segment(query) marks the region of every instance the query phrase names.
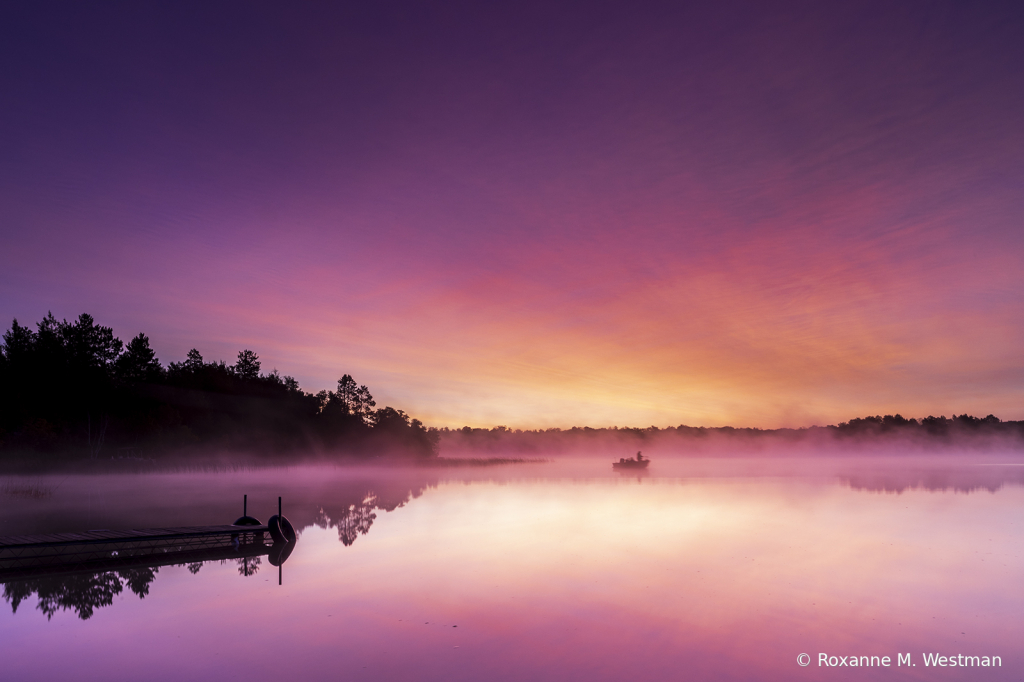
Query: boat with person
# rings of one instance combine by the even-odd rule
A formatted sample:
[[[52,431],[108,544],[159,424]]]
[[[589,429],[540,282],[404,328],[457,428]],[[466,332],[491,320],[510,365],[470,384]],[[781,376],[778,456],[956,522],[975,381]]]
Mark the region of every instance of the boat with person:
[[[646,469],[651,461],[643,457],[640,451],[638,451],[635,458],[622,458],[617,462],[612,462],[613,469],[622,470],[627,470]]]

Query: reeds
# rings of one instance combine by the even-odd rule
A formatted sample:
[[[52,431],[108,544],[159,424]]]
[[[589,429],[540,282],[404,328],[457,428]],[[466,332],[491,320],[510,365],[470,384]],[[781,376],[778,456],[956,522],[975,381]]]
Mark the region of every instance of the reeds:
[[[56,486],[51,485],[44,483],[42,479],[32,478],[9,477],[4,479],[0,479],[0,494],[10,497],[41,500],[51,497],[54,493]]]

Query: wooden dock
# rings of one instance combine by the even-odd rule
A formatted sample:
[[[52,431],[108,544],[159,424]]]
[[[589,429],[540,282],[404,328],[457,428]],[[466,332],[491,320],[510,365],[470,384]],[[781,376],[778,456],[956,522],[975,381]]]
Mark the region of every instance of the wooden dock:
[[[240,526],[222,525],[217,526],[183,527],[126,530],[94,530],[76,533],[0,537],[0,582],[47,574],[89,571],[106,571],[134,567],[170,565],[221,559],[251,557],[270,553],[274,546],[267,525]]]

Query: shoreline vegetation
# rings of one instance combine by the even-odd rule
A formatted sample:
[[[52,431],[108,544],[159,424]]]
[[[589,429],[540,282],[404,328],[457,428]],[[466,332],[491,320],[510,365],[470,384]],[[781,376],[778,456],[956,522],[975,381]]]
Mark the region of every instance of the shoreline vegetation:
[[[804,454],[816,452],[862,454],[876,453],[893,454],[897,451],[914,454],[976,450],[1024,450],[1024,421],[1003,421],[993,415],[980,418],[965,414],[946,417],[905,418],[897,414],[850,419],[837,425],[771,429],[722,427],[695,427],[684,425],[662,428],[652,426],[645,428],[615,427],[606,428],[574,427],[570,429],[512,430],[503,426],[487,429],[465,427],[461,429],[437,429],[440,450],[450,456],[470,455],[483,456],[489,453],[501,453],[505,456],[540,456],[557,453],[576,454],[588,453],[619,456],[641,450],[647,455],[686,454],[705,456],[768,454]]]
[[[249,349],[239,351],[235,364],[208,362],[193,348],[184,360],[163,366],[141,332],[126,344],[86,313],[73,322],[58,320],[50,313],[32,329],[14,320],[0,342],[0,464],[31,468],[99,466],[101,461],[128,468],[206,461],[284,463],[363,460],[410,461],[433,466],[481,466],[539,461],[535,457],[558,453],[606,455],[642,449],[649,454],[682,453],[704,455],[765,453],[796,454],[818,450],[863,452],[897,447],[912,451],[947,451],[955,448],[1020,450],[1024,444],[1024,422],[960,415],[907,419],[899,415],[869,416],[834,425],[792,429],[705,427],[589,428],[517,430],[506,428],[428,428],[401,410],[389,406],[378,408],[368,388],[344,373],[334,391],[304,392],[293,377],[262,372],[258,355]]]
[[[147,461],[157,455],[206,458],[209,452],[244,453],[256,459],[279,458],[282,454],[313,453],[320,457],[367,457],[381,455],[422,459],[437,457],[437,435],[401,410],[388,406],[378,408],[368,388],[344,373],[334,391],[304,392],[294,378],[276,372],[262,373],[258,354],[248,349],[239,352],[236,363],[208,362],[193,348],[182,362],[159,363],[146,335],[141,333],[126,344],[86,313],[73,322],[58,321],[51,312],[33,330],[14,321],[0,344],[0,459],[58,463],[79,460]]]

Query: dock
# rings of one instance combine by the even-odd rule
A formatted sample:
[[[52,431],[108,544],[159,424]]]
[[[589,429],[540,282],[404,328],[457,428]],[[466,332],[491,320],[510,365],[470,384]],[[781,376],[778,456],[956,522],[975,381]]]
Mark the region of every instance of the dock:
[[[180,527],[127,530],[93,530],[75,533],[0,537],[0,582],[54,574],[109,571],[137,567],[148,567],[257,556],[269,554],[274,547],[268,525],[220,525],[215,526]]]

